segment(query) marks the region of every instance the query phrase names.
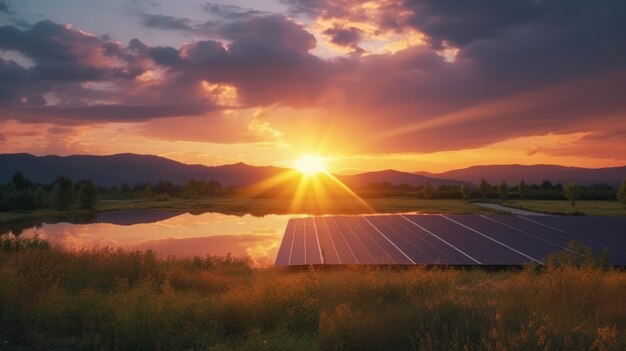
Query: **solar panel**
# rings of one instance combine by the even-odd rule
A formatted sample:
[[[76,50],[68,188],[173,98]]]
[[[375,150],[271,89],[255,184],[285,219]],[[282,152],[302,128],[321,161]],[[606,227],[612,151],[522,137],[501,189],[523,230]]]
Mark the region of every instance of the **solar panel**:
[[[626,218],[555,216],[473,215],[369,215],[365,216],[323,216],[289,219],[276,260],[276,266],[329,265],[362,264],[371,265],[520,265],[528,263],[543,264],[549,253],[565,251],[572,240],[589,247],[598,255],[605,249],[611,254],[611,265],[626,265]]]

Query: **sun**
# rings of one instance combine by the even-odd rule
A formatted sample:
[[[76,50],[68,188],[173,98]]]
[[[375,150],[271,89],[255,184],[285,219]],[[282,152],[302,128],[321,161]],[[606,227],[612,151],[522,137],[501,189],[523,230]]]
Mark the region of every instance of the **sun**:
[[[312,176],[323,172],[327,172],[325,163],[327,163],[325,159],[321,157],[307,154],[302,156],[293,163],[295,169],[301,173],[306,176]]]

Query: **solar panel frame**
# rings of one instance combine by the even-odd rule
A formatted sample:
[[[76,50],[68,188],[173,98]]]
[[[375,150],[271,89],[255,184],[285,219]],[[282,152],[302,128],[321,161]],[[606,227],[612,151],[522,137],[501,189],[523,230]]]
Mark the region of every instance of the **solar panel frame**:
[[[427,215],[411,214],[381,215],[352,216],[348,215],[291,218],[288,222],[276,259],[276,266],[333,265],[357,264],[362,265],[522,265],[531,262],[541,265],[550,253],[570,250],[567,245],[573,240],[590,247],[596,255],[607,249],[611,255],[611,264],[626,266],[626,218],[575,217],[559,216],[488,215]]]

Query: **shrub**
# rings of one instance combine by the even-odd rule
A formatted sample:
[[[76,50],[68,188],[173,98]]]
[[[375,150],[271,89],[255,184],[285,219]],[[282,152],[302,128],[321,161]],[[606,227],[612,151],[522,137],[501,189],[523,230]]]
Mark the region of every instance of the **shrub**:
[[[564,188],[563,189],[563,193],[566,199],[569,200],[572,206],[575,206],[579,195],[579,189],[576,183],[575,182],[571,182],[567,184],[566,184]]]
[[[502,201],[505,201],[507,198],[509,194],[509,187],[506,182],[502,181],[502,182],[498,187],[498,193]]]
[[[423,187],[423,194],[425,199],[430,199],[432,195],[434,189],[432,185],[431,185],[429,181],[426,181]]]
[[[463,199],[468,200],[470,199],[470,195],[472,191],[472,190],[469,184],[467,183],[465,183],[461,185],[460,189]]]
[[[625,216],[626,214],[626,178],[624,178],[621,183],[617,191],[616,198],[617,196],[618,201],[622,204]]]
[[[491,185],[485,180],[487,179],[481,179],[478,189],[480,192],[482,199],[486,199],[488,195],[491,190]]]
[[[71,180],[63,176],[59,176],[56,180],[53,187],[52,195],[54,206],[57,209],[62,211],[70,209],[74,200],[73,185]]]
[[[79,190],[78,196],[80,208],[85,209],[93,209],[98,201],[99,192],[97,187],[90,181],[85,181],[81,183]]]

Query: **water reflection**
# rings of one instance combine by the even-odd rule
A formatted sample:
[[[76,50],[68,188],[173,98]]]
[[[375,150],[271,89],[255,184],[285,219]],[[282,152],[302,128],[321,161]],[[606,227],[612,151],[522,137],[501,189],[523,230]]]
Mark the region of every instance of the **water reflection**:
[[[218,255],[249,256],[257,266],[273,265],[276,256],[289,215],[269,215],[262,217],[247,215],[240,216],[211,213],[194,214],[177,211],[147,210],[134,210],[132,211],[112,211],[83,216],[50,218],[45,220],[6,224],[0,229],[0,233],[10,232],[17,235],[30,236],[36,235],[68,248],[77,249],[111,246],[133,249],[152,249],[163,255],[187,256],[211,254]]]

